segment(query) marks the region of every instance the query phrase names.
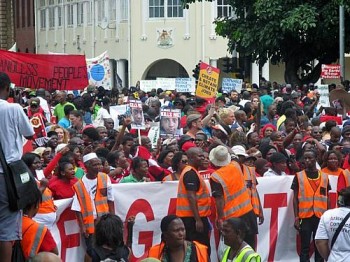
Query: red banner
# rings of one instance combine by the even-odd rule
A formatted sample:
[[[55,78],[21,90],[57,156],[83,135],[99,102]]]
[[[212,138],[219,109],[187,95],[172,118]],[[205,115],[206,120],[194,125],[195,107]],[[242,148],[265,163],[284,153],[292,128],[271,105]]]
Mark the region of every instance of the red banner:
[[[37,54],[19,53],[0,50],[0,72],[4,72],[8,74],[12,82],[21,87],[26,87],[35,89],[42,88],[50,90],[83,90],[88,84],[86,59],[84,55],[51,55]]]
[[[341,77],[340,70],[340,65],[334,64],[329,65],[323,64],[322,63],[321,70],[321,78],[326,79],[337,79]]]

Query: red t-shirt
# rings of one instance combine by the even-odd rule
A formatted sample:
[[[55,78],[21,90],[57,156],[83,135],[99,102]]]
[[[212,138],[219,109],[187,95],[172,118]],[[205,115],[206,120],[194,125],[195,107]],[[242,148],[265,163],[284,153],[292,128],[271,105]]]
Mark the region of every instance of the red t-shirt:
[[[51,191],[52,191],[52,195],[54,199],[54,200],[70,198],[74,196],[74,192],[72,188],[74,184],[79,180],[76,178],[75,177],[68,181],[62,180],[64,179],[59,179],[58,177],[54,176],[53,178],[49,180],[49,184],[48,186]]]

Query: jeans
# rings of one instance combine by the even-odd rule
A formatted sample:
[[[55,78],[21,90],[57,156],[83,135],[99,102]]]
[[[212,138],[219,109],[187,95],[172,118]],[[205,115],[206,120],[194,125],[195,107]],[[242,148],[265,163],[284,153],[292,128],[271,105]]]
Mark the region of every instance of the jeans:
[[[310,261],[309,254],[309,250],[311,238],[314,239],[320,219],[315,216],[311,216],[313,217],[301,219],[302,220],[299,233],[300,233],[301,244],[300,261],[301,262],[308,262]],[[314,247],[315,251],[315,262],[319,262],[323,260],[316,247]]]

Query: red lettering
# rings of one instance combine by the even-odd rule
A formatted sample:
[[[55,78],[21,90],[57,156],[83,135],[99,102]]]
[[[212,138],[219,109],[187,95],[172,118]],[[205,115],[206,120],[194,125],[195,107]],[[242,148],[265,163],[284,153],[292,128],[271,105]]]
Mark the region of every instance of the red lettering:
[[[61,242],[61,253],[60,251],[62,261],[65,262],[66,260],[66,252],[68,248],[71,248],[80,246],[80,233],[71,234],[67,235],[65,228],[65,223],[66,221],[75,220],[78,224],[75,213],[69,207],[61,214],[60,218],[57,223],[57,226],[59,231]]]
[[[177,198],[171,198],[169,203],[168,214],[168,215],[172,214],[176,214],[176,204]]]
[[[139,199],[135,201],[134,201],[130,207],[126,216],[126,218],[131,217],[129,216],[134,216],[136,217],[139,213],[143,213],[145,215],[147,222],[154,220],[154,214],[152,208],[150,204],[147,200],[143,199]],[[144,245],[144,247],[145,253],[140,257],[135,257],[133,253],[131,256],[131,261],[136,261],[139,259],[145,258],[147,254],[148,249],[149,250],[153,243],[153,231],[139,231],[139,235],[138,242],[137,244]]]
[[[264,197],[264,208],[271,208],[270,230],[270,248],[268,257],[268,261],[274,261],[274,257],[276,248],[276,244],[278,237],[278,209],[281,207],[287,207],[287,193],[279,193],[275,194],[265,194]]]

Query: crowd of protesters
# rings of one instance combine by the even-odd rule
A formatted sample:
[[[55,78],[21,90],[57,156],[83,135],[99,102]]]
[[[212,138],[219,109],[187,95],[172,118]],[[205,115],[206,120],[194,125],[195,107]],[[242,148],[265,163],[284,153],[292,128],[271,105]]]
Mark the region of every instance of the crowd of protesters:
[[[80,229],[87,247],[86,261],[100,261],[110,255],[118,261],[127,260],[131,251],[119,238],[123,234],[122,223],[118,217],[108,217],[108,214],[115,214],[112,184],[179,180],[176,214],[164,218],[161,225],[162,243],[149,250],[149,256],[164,261],[210,261],[210,248],[209,233],[213,226],[218,227],[222,234],[226,248],[220,257],[221,261],[260,261],[259,255],[255,253],[255,239],[259,225],[265,221],[260,201],[256,177],[295,176],[291,188],[294,192],[293,204],[295,219],[295,228],[299,231],[301,244],[300,261],[309,261],[309,242],[315,235],[320,218],[329,207],[329,175],[338,176],[337,192],[348,187],[350,182],[350,125],[344,105],[339,101],[332,107],[320,107],[317,87],[312,84],[300,86],[284,85],[262,81],[259,86],[244,84],[240,93],[234,90],[227,94],[220,94],[212,100],[206,100],[187,93],[158,89],[147,93],[136,87],[120,90],[106,90],[102,87],[89,86],[81,92],[20,89],[11,90],[8,101],[22,106],[34,130],[32,144],[26,147],[23,159],[39,182],[42,200],[27,208],[25,215],[50,229],[56,220],[56,210],[53,200],[73,198],[72,208],[76,213]],[[160,108],[174,108],[182,110],[179,126],[182,136],[158,138],[156,144],[151,141],[149,131],[154,124],[161,121]],[[131,117],[127,114],[116,115],[110,110],[112,106],[127,104],[130,99],[141,100],[145,128],[139,131],[131,128]],[[94,224],[98,221],[111,229],[118,228],[119,237],[107,236],[112,240],[106,244],[102,241],[93,241],[93,236],[109,233]],[[46,233],[34,254],[44,251],[57,253],[57,248],[51,235]],[[217,225],[211,225],[208,219],[210,212],[210,192],[204,180],[210,179],[211,191],[216,203]],[[315,248],[315,261],[321,261],[327,258],[320,255]],[[329,90],[345,88],[341,85],[330,85]]]

